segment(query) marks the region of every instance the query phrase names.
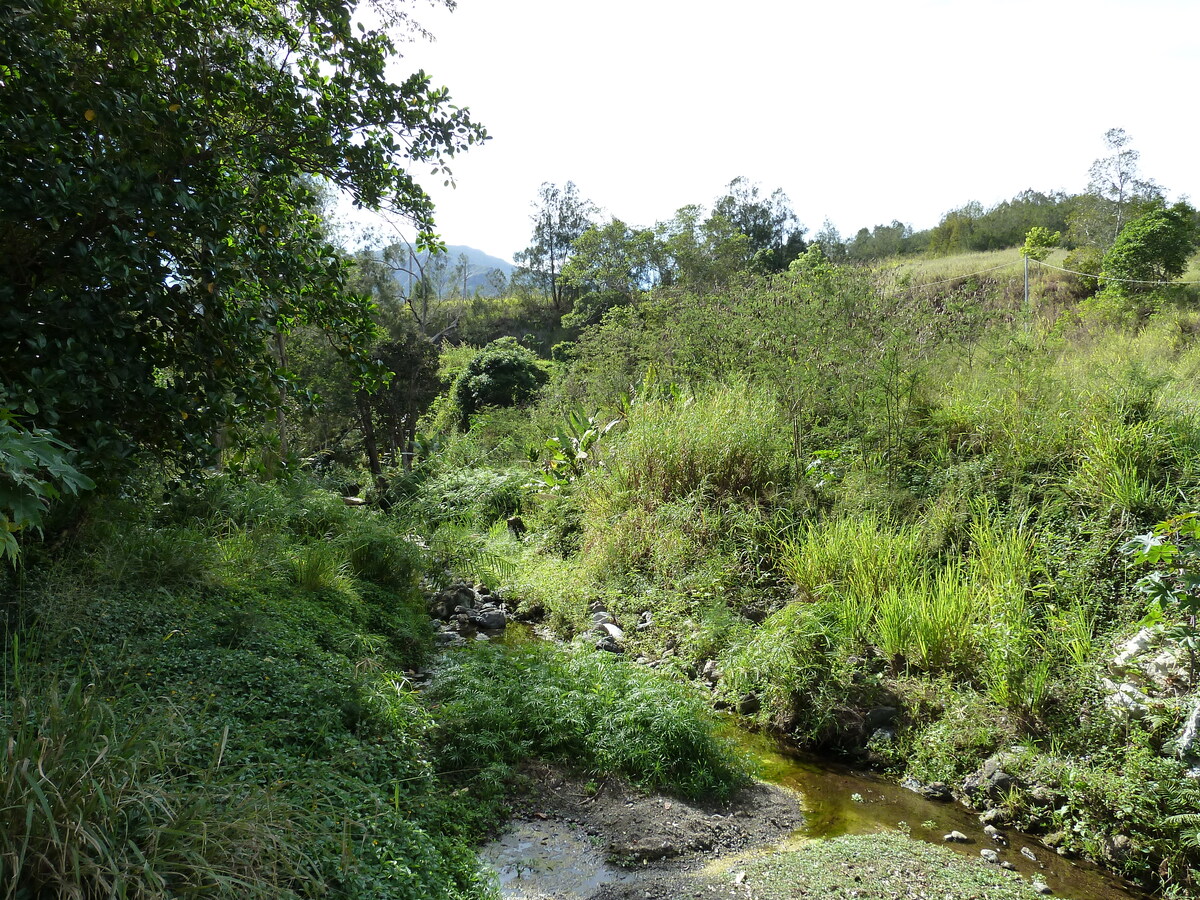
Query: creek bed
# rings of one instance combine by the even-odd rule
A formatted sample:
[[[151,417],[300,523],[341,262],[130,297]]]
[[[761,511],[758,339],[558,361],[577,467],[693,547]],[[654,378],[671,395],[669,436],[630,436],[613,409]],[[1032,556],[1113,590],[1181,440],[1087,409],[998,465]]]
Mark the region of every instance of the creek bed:
[[[1069,900],[1147,900],[1147,895],[1089,862],[1067,860],[1032,837],[1007,828],[1002,830],[1008,844],[1002,846],[985,834],[976,814],[956,803],[931,801],[892,782],[792,749],[781,739],[744,729],[733,715],[728,717],[727,736],[755,761],[761,779],[800,795],[805,823],[777,848],[792,851],[807,841],[888,832],[947,849],[963,857],[979,862],[981,849],[995,850],[999,862],[1007,862],[1028,883],[1043,881],[1057,897]],[[516,821],[508,835],[482,849],[481,860],[497,875],[503,897],[520,900],[589,898],[599,886],[639,881],[638,873],[611,864],[586,830],[576,825],[538,821]],[[510,625],[497,642],[516,646],[539,638],[530,627]],[[966,836],[967,842],[946,842],[943,837],[954,830]]]
[[[811,839],[888,831],[905,833],[912,838],[941,846],[966,857],[978,859],[982,848],[996,850],[1000,861],[1008,861],[1028,881],[1036,877],[1045,882],[1056,896],[1073,900],[1127,900],[1147,897],[1116,877],[1087,862],[1066,860],[1034,838],[1009,829],[1002,829],[1009,845],[1003,848],[985,834],[976,814],[956,803],[932,801],[891,782],[792,751],[776,739],[731,725],[727,734],[758,763],[762,779],[794,790],[802,796],[806,821],[795,837]],[[943,837],[954,830],[968,837],[967,843],[945,842]],[[1036,859],[1030,861],[1020,849],[1027,848]]]

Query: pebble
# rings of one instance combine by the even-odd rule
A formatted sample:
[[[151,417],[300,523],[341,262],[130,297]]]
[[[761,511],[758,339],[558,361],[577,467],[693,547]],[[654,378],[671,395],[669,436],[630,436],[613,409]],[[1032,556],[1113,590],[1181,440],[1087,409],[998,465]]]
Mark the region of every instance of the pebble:
[[[1022,855],[1031,861],[1037,862],[1037,857],[1031,849],[1027,847],[1022,847],[1020,851]]]
[[[986,848],[980,850],[980,855],[987,861],[993,863],[999,863],[999,858],[998,853],[994,850]]]
[[[1031,882],[1032,889],[1037,893],[1043,895],[1051,895],[1053,892],[1046,883],[1036,879]]]
[[[964,834],[956,830],[947,834],[943,837],[944,842],[955,842],[964,843],[969,841],[968,837]]]

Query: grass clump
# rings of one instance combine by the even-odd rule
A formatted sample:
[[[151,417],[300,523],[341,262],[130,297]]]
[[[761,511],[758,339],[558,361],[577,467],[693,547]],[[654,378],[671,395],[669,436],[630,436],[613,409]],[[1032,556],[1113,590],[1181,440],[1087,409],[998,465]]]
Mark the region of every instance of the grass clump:
[[[896,897],[922,896],[939,897],[985,897],[989,900],[1027,900],[1033,893],[1015,873],[1010,873],[978,860],[967,860],[943,848],[917,842],[898,834],[881,833],[811,841],[794,851],[770,853],[746,864],[746,881],[756,896],[769,900],[794,896],[797,884],[810,896],[851,896],[868,900],[891,900]]]
[[[592,482],[588,496],[600,518],[619,512],[628,504],[659,505],[700,493],[719,500],[761,501],[785,491],[790,480],[790,426],[786,425],[772,390],[748,381],[703,388],[687,399],[649,399],[636,403],[631,409],[625,433],[605,460],[605,474]]]
[[[315,868],[305,844],[305,832],[313,827],[304,810],[262,787],[240,782],[245,772],[235,765],[222,768],[220,744],[205,770],[185,775],[184,755],[161,718],[133,722],[77,679],[62,685],[42,674],[34,681],[10,686],[0,713],[0,739],[4,746],[4,763],[0,777],[0,885],[6,897],[36,896],[142,898],[171,898],[202,890],[209,896],[274,898],[313,894]]]
[[[690,798],[704,796],[725,797],[747,780],[744,764],[730,745],[716,736],[710,712],[695,694],[672,680],[603,652],[563,652],[537,645],[508,650],[483,645],[458,654],[443,667],[431,692],[437,707],[441,767],[470,774],[485,784],[501,782],[521,760],[534,756],[567,763],[592,772],[619,772],[644,787],[673,791]]]

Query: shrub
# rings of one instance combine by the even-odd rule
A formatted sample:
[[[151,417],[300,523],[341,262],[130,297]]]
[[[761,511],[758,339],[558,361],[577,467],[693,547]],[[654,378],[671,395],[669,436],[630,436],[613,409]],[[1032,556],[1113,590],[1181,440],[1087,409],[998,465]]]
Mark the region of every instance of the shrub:
[[[461,425],[465,430],[473,413],[486,406],[514,406],[528,401],[547,380],[547,375],[538,365],[536,355],[518,344],[515,338],[505,337],[493,342],[478,352],[454,382],[453,393],[461,413]]]
[[[442,669],[434,686],[443,768],[473,772],[485,782],[504,778],[512,765],[532,756],[561,760],[589,771],[621,773],[648,788],[674,790],[687,797],[724,796],[746,781],[744,766],[730,745],[715,736],[715,727],[702,700],[685,686],[612,655],[593,651],[565,652],[535,644],[509,651],[484,645],[459,653]]]

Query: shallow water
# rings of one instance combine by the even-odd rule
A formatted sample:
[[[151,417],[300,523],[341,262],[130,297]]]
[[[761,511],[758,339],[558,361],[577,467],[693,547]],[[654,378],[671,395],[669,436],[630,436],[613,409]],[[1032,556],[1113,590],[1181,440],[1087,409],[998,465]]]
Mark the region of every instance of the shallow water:
[[[985,834],[976,814],[956,803],[931,801],[895,784],[793,752],[775,739],[731,726],[729,735],[758,762],[762,779],[797,791],[803,798],[807,821],[796,837],[819,838],[897,830],[915,839],[937,844],[969,858],[978,858],[985,847],[997,851],[1000,860],[1010,862],[1027,881],[1036,876],[1051,888],[1055,896],[1075,900],[1127,900],[1146,897],[1115,877],[1086,862],[1066,860],[1031,836],[1002,828],[1009,846],[1000,846]],[[943,835],[956,830],[969,837],[969,843],[945,843]],[[1031,861],[1021,852],[1026,847],[1035,858]]]

